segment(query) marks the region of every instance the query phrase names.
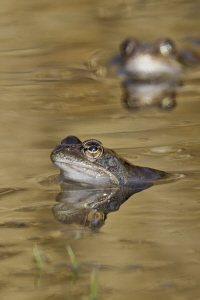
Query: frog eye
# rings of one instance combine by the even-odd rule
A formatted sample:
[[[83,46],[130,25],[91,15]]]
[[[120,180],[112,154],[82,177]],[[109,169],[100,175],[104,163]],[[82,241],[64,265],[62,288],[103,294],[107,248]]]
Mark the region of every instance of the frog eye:
[[[136,49],[139,44],[138,40],[134,38],[127,38],[126,40],[121,43],[120,48],[121,55],[126,56],[132,54],[135,49]]]
[[[83,152],[87,158],[92,159],[92,160],[95,159],[99,158],[102,155],[103,151],[103,147],[101,143],[99,141],[95,140],[88,140],[84,142],[83,143]]]
[[[176,47],[174,43],[171,39],[169,39],[165,38],[167,39],[162,39],[158,41],[159,49],[160,53],[164,56],[168,56],[175,55],[176,53]]]

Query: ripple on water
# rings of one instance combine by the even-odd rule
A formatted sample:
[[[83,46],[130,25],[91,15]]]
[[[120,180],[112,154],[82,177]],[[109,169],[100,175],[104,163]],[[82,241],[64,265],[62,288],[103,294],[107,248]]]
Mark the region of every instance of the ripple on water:
[[[189,159],[193,157],[195,155],[188,153],[187,149],[183,148],[167,146],[163,146],[161,147],[157,147],[151,148],[148,152],[148,154],[164,155],[168,155],[169,153],[169,158],[170,160],[185,159]]]
[[[150,149],[150,152],[154,154],[167,154],[176,153],[180,153],[187,150],[184,150],[186,149],[175,147],[167,146],[163,146],[161,147],[154,147]]]

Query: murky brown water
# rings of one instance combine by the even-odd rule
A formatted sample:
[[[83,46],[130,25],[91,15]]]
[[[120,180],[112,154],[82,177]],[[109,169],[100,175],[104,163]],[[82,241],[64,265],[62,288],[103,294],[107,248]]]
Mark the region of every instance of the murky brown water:
[[[97,269],[99,299],[174,300],[182,299],[193,300],[200,300],[200,238],[200,203],[199,188],[200,142],[199,135],[200,123],[199,114],[200,104],[199,87],[200,77],[199,68],[190,70],[189,75],[197,79],[188,81],[177,97],[177,108],[167,113],[154,109],[132,113],[124,109],[120,101],[121,91],[119,79],[111,74],[104,75],[99,65],[95,66],[96,57],[117,51],[119,43],[126,37],[132,35],[142,39],[151,41],[162,36],[169,36],[179,43],[187,36],[198,36],[200,25],[200,1],[72,1],[9,1],[1,1],[0,57],[1,61],[0,86],[1,102],[1,149],[0,153],[1,167],[0,213],[1,217],[0,261],[1,265],[0,287],[1,299],[88,299],[91,273],[93,269]],[[49,157],[51,151],[57,143],[67,135],[75,135],[82,139],[97,138],[107,147],[114,149],[135,164],[155,168],[169,172],[186,173],[185,177],[173,183],[155,186],[131,197],[117,212],[109,214],[105,224],[96,235],[77,225],[62,225],[55,220],[51,211],[60,188],[54,185],[42,185],[38,182],[59,171],[51,163]],[[77,281],[73,284],[69,258],[66,248],[69,244],[76,255],[80,268]],[[36,244],[42,255],[45,265],[40,275],[35,262],[33,250]],[[89,69],[85,63],[92,60],[93,69]],[[166,151],[162,152],[164,146]]]

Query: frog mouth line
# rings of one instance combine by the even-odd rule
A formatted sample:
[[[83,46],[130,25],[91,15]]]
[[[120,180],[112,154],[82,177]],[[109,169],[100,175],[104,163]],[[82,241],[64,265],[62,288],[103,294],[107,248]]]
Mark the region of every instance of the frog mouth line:
[[[94,164],[85,164],[81,166],[80,166],[78,162],[77,165],[75,161],[67,160],[69,161],[57,160],[52,160],[55,165],[56,166],[61,169],[62,172],[66,174],[64,177],[70,179],[68,180],[73,180],[78,182],[80,181],[87,182],[93,184],[93,182],[96,182],[96,184],[103,184],[101,183],[106,184],[118,185],[119,183],[118,179],[110,172],[107,169],[107,173],[101,166],[94,166]]]
[[[51,157],[52,162],[56,165],[59,164],[59,165],[63,165],[72,169],[83,169],[88,170],[93,169],[94,171],[94,162],[92,163],[89,161],[88,160],[86,164],[84,161],[78,162],[75,160],[60,157],[55,156],[57,155],[52,154]],[[101,169],[101,166],[96,167],[99,169]]]

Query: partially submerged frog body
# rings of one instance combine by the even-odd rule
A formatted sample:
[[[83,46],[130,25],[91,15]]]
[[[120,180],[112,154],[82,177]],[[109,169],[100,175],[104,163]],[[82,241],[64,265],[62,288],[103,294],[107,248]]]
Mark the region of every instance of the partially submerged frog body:
[[[164,81],[173,78],[180,80],[182,75],[183,65],[193,65],[197,62],[197,58],[190,52],[186,50],[179,51],[177,50],[174,42],[170,38],[165,38],[159,39],[152,43],[141,42],[136,39],[131,37],[122,42],[120,46],[119,69],[119,75],[124,79],[131,78],[135,80],[152,81]]]
[[[118,155],[112,150],[103,147],[102,143],[94,139],[87,140],[82,143],[76,136],[68,136],[51,152],[51,161],[61,170],[61,181],[70,182],[83,185],[94,186],[107,186],[130,185],[136,182],[152,181],[167,177],[168,174],[162,171],[157,170],[145,167],[141,167],[133,165]]]

